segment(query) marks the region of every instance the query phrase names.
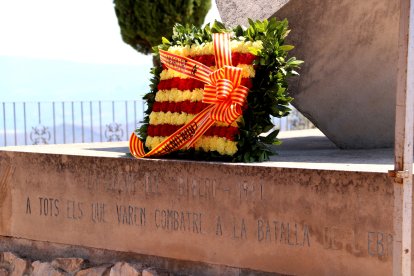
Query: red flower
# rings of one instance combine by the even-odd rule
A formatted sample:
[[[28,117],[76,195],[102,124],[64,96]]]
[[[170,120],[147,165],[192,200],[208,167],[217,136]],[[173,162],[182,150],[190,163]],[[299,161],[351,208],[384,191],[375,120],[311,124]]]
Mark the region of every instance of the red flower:
[[[251,78],[242,78],[241,83],[241,85],[245,86],[250,89],[251,87],[252,89],[252,82]]]
[[[155,134],[152,136],[161,136],[159,135],[160,133],[160,128],[156,126],[155,126],[153,130],[153,134]]]
[[[240,54],[236,52],[234,53],[232,53],[232,62],[234,66],[238,66],[236,65],[240,64]]]
[[[230,126],[229,127],[217,126],[212,126],[211,128],[207,130],[204,136],[209,137],[215,136],[225,138],[231,141],[234,141],[234,137],[238,132],[238,128]],[[161,124],[163,125],[149,125],[148,128],[148,135],[153,137],[154,136],[169,136],[179,129],[182,125]]]

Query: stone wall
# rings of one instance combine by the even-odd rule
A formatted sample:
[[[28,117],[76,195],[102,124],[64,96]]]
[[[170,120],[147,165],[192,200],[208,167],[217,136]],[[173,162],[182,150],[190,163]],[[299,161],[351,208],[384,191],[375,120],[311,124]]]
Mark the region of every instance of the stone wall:
[[[26,275],[54,275],[58,276],[62,275],[78,275],[77,272],[81,273],[94,272],[90,275],[97,276],[103,275],[108,276],[110,272],[114,273],[119,270],[124,271],[130,271],[131,274],[121,274],[124,275],[135,275],[131,267],[139,273],[148,273],[145,275],[178,275],[182,276],[189,275],[209,275],[244,276],[252,275],[269,276],[276,276],[281,275],[276,273],[267,273],[262,271],[210,264],[185,260],[181,260],[149,255],[141,254],[133,252],[108,250],[104,249],[30,240],[26,239],[7,237],[0,236],[0,276],[13,275],[11,276]],[[52,273],[33,274],[39,271],[43,272],[46,270]],[[62,274],[54,274],[56,270]],[[72,267],[71,272],[67,267]]]
[[[25,275],[38,276],[43,276],[47,275],[54,276],[141,276],[158,276],[176,275],[176,274],[157,268],[149,267],[141,263],[134,263],[122,262],[98,264],[92,264],[87,260],[80,258],[57,258],[48,262],[47,261],[43,262],[38,260],[32,260],[28,258],[22,258],[11,252],[0,252],[0,276],[21,276]]]

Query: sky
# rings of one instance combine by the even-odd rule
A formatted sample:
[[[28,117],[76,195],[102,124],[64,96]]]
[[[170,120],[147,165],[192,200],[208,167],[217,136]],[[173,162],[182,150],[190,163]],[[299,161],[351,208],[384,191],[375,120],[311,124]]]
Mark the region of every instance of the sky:
[[[21,101],[97,100],[120,99],[124,100],[135,99],[139,95],[144,94],[149,81],[149,69],[152,63],[151,57],[140,54],[122,41],[119,28],[113,7],[112,0],[12,0],[0,0],[0,102]],[[206,18],[206,23],[220,18],[213,0],[213,6]],[[103,88],[107,89],[102,93]]]
[[[92,0],[76,0],[66,1],[52,0],[39,0],[35,1],[25,0],[16,0],[10,1],[0,0],[0,32],[1,36],[0,55],[65,60],[88,63],[149,65],[150,58],[138,54],[129,46],[123,43],[119,33],[119,29],[112,1]]]

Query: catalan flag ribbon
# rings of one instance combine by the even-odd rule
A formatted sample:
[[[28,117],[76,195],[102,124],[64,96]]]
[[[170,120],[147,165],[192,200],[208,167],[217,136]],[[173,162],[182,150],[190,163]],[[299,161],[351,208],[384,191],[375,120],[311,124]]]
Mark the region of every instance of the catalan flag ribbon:
[[[162,63],[168,68],[205,83],[202,102],[210,104],[190,121],[164,140],[164,141],[147,153],[145,153],[143,142],[139,139],[135,133],[131,134],[129,145],[131,154],[137,158],[164,155],[181,149],[190,147],[217,121],[224,122],[230,124],[236,120],[242,113],[242,107],[246,100],[248,92],[248,88],[240,84],[242,77],[242,69],[232,65],[230,45],[230,33],[215,33],[213,36],[213,44],[217,69],[214,71],[207,66],[190,58],[185,57],[173,54],[166,51],[160,50],[160,58]]]

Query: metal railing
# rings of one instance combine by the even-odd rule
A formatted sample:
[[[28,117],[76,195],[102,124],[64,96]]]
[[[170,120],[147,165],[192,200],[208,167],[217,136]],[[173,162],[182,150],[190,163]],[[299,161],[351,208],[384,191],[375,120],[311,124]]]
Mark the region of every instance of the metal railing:
[[[127,141],[131,132],[138,127],[144,116],[145,102],[141,100],[134,101],[82,101],[60,102],[3,102],[1,106],[0,141],[0,146],[78,143],[116,141]],[[312,124],[294,108],[289,116],[282,119],[274,118],[273,123],[283,131],[299,129],[313,128]]]

